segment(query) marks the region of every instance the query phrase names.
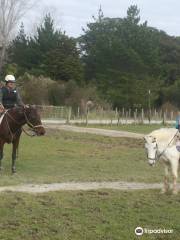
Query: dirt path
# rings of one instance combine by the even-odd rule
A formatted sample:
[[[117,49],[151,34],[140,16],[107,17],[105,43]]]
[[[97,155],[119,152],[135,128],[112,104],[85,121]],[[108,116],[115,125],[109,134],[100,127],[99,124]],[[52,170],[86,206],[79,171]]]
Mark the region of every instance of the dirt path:
[[[144,135],[144,134],[135,133],[124,131],[110,130],[95,128],[87,128],[74,126],[66,125],[48,124],[44,124],[45,127],[49,129],[56,129],[68,131],[83,133],[87,133],[100,135],[114,137],[126,137],[138,139],[142,139]]]
[[[31,184],[14,186],[0,187],[0,192],[15,192],[36,193],[41,193],[53,191],[77,191],[81,190],[85,191],[90,190],[107,189],[122,190],[132,190],[153,189],[158,189],[162,188],[162,184],[158,183],[149,184],[145,183],[125,182],[117,181],[119,182],[73,182],[61,183],[43,184],[39,185],[37,184]],[[180,190],[180,185],[178,187]]]

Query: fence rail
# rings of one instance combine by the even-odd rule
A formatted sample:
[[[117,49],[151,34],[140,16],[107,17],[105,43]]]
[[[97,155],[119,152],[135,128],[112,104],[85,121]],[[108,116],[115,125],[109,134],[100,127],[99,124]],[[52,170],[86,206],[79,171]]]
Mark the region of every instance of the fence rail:
[[[129,124],[133,123],[137,124],[158,123],[164,123],[162,124],[170,123],[174,123],[178,112],[159,109],[160,110],[154,109],[149,110],[143,109],[124,109],[126,108],[112,110],[112,109],[105,110],[104,108],[98,109],[87,109],[84,113],[80,113],[79,108],[73,110],[72,107],[62,106],[36,106],[40,109],[42,119],[47,120],[57,120],[68,123],[82,123],[89,124],[93,123],[112,124]]]

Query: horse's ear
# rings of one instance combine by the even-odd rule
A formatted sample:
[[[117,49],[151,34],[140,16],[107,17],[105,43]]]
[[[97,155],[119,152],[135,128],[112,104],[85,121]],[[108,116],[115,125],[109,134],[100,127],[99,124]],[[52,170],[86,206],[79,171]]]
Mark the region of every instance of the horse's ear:
[[[144,136],[143,138],[146,143],[147,141],[147,136]]]

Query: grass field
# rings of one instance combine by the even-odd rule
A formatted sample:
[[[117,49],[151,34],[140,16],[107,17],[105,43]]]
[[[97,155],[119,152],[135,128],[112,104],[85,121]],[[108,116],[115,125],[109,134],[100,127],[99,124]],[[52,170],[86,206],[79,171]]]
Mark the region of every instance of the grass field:
[[[179,196],[165,195],[161,195],[156,191],[151,190],[147,191],[141,191],[127,192],[100,190],[102,191],[74,192],[55,192],[46,194],[34,195],[15,193],[5,193],[1,194],[0,203],[0,239],[15,240],[19,240],[23,239],[30,240],[123,240],[146,239],[160,239],[165,240],[167,239],[178,240],[180,235],[179,222],[180,214],[179,207],[180,203]],[[147,234],[139,238],[135,236],[134,229],[138,226],[151,229],[173,229],[174,234],[149,235]]]
[[[125,181],[152,182],[161,182],[163,177],[164,172],[162,164],[159,162],[155,168],[151,168],[147,163],[142,140],[137,140],[126,138],[113,138],[101,136],[75,133],[60,131],[49,131],[45,137],[37,138],[32,138],[25,136],[22,137],[19,151],[19,158],[17,161],[17,175],[12,176],[10,172],[11,165],[10,146],[6,145],[5,152],[5,157],[3,160],[3,165],[4,169],[1,175],[0,185],[8,185],[24,183],[48,183],[55,182],[78,181],[112,181],[121,180]]]
[[[0,239],[5,240],[20,240],[24,239],[29,240],[134,240],[138,239],[149,240],[166,240],[170,239],[175,240],[179,240],[180,232],[179,224],[180,214],[180,205],[179,194],[175,196],[169,194],[161,195],[158,190],[130,191],[121,191],[100,190],[96,191],[71,191],[51,192],[44,194],[34,195],[8,192],[0,194]],[[162,163],[158,163],[156,167],[152,168],[148,166],[143,147],[143,141],[126,138],[113,138],[94,135],[51,130],[47,132],[46,136],[38,138],[30,138],[23,135],[21,140],[19,152],[19,158],[17,162],[17,174],[12,176],[10,172],[11,161],[10,146],[6,144],[5,151],[5,157],[3,161],[4,170],[1,174],[0,186],[28,183],[45,183],[75,181],[116,181],[120,180],[124,181],[151,182],[162,182],[163,176],[163,168]],[[138,226],[151,229],[173,229],[174,233],[170,235],[150,235],[146,234],[139,238],[135,236],[134,229]]]

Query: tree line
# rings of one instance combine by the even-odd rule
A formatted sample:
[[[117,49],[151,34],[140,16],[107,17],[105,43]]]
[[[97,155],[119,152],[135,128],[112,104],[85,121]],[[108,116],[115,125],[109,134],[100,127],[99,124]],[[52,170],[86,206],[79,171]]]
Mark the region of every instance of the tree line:
[[[88,23],[81,36],[77,38],[69,37],[65,32],[55,29],[54,25],[54,21],[50,14],[46,15],[41,25],[37,29],[34,35],[27,36],[22,23],[18,34],[8,45],[6,52],[7,56],[3,67],[1,76],[6,73],[12,73],[16,75],[18,79],[18,83],[27,101],[32,102],[36,99],[36,103],[43,103],[56,105],[69,104],[75,105],[79,103],[84,99],[89,100],[108,103],[115,108],[127,107],[147,107],[151,100],[151,106],[160,107],[167,102],[175,107],[180,108],[180,37],[172,37],[163,31],[150,27],[146,21],[142,23],[140,17],[140,11],[136,5],[131,5],[127,11],[127,15],[123,18],[108,18],[103,15],[102,9],[99,9],[97,17],[93,17],[92,21]],[[37,96],[32,98],[36,92]]]

